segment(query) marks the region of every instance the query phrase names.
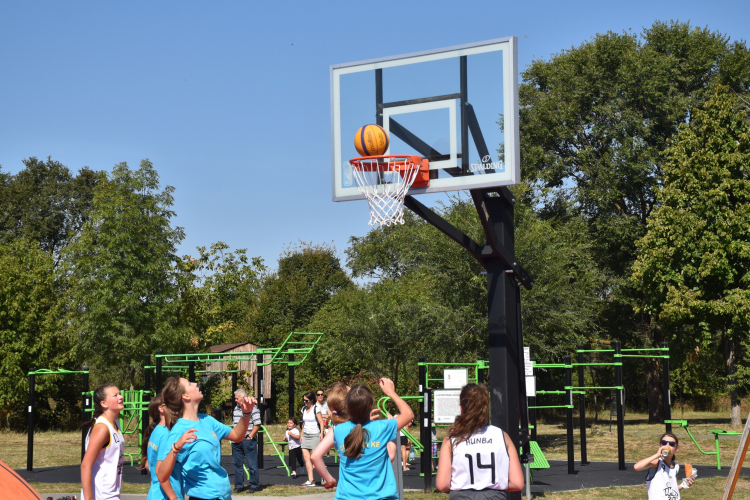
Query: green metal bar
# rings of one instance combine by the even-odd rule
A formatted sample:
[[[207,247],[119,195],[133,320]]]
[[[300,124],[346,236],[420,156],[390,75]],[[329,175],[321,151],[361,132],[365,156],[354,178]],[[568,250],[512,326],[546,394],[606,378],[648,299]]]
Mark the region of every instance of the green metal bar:
[[[658,347],[656,348],[643,348],[625,349],[621,349],[621,352],[626,352],[647,351],[669,351],[669,347]]]
[[[448,363],[426,362],[420,362],[419,361],[418,366],[466,366],[468,367],[477,366],[478,362],[470,363]]]
[[[622,366],[622,362],[604,363],[597,363],[591,362],[589,363],[572,363],[572,366]]]
[[[567,391],[551,391],[537,390],[536,393],[539,394],[567,394]]]
[[[284,457],[283,451],[280,451],[276,445],[277,443],[272,439],[268,441],[264,440],[264,444],[271,444],[275,452],[269,456],[278,456],[280,459],[284,468],[286,469],[288,478],[290,476],[290,472],[285,460]],[[268,431],[263,424],[261,427],[260,431],[266,434],[270,439],[271,437]],[[281,468],[280,466],[276,468]]]
[[[569,386],[565,386],[565,389],[572,390],[579,389],[577,390],[586,389],[591,389],[589,390],[598,389],[624,389],[624,386],[604,386],[598,387],[600,386],[585,387]]]
[[[691,432],[689,428],[688,422],[685,420],[665,420],[665,423],[669,423],[676,424],[680,425],[686,432],[698,449],[700,453],[707,455],[717,455],[717,469],[720,469],[719,453],[718,444],[717,446],[717,450],[712,452],[704,451],[694,437]],[[718,440],[718,437],[715,438]]]
[[[632,355],[622,354],[624,355],[620,355],[620,357],[639,358],[659,358],[668,359],[671,357],[668,355]]]
[[[86,374],[90,373],[88,370],[84,371],[74,371],[63,369],[54,370],[44,369],[39,369],[35,371],[29,371],[27,375],[45,375],[68,374]]]
[[[572,367],[572,365],[560,364],[539,364],[535,362],[533,362],[533,366],[537,368],[568,368]]]

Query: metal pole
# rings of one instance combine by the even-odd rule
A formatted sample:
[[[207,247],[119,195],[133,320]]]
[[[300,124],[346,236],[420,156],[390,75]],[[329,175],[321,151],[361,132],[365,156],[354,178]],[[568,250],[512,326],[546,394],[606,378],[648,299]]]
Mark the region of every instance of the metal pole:
[[[587,459],[586,425],[585,404],[586,406],[585,394],[580,394],[579,397],[580,425],[580,436],[581,458],[581,465],[586,465],[589,463]],[[578,386],[582,387],[586,385],[584,382],[584,366],[580,363],[583,363],[583,353],[579,352],[577,355],[577,361],[579,364],[577,368],[578,376]],[[583,345],[577,345],[577,350],[583,350]]]
[[[419,392],[423,399],[420,408],[419,422],[420,428],[420,442],[424,445],[420,458],[421,471],[423,475],[423,491],[429,494],[432,490],[431,451],[431,423],[430,392],[428,388],[427,377],[427,368],[424,357],[420,355],[418,364],[419,382]],[[400,449],[396,454],[400,454]]]
[[[295,418],[295,400],[294,402],[295,394],[295,368],[292,363],[294,362],[294,354],[289,354],[289,364],[288,369],[289,387],[288,392],[289,400],[288,404],[289,408],[289,418]]]
[[[383,92],[382,73],[382,69],[375,69],[375,82],[376,104],[376,124],[382,127],[384,122],[383,117],[383,112],[382,108],[383,100]]]
[[[162,391],[162,359],[161,357],[162,351],[156,351],[155,376],[155,391],[158,396]]]
[[[572,389],[566,389],[566,403],[567,445],[568,474],[575,474],[574,463],[574,443],[573,420],[573,410],[572,406],[573,402],[573,396]],[[565,367],[565,379],[567,388],[572,386],[572,360],[570,355],[564,357]]]
[[[88,414],[86,410],[90,408],[90,395],[88,394],[89,390],[89,373],[83,373],[83,395],[81,419],[82,424],[88,420]],[[88,429],[81,428],[81,459],[82,461],[85,454],[85,442]],[[84,366],[82,371],[87,371],[88,367]]]
[[[669,363],[668,351],[662,351],[662,355],[667,357],[662,358],[663,375],[664,409],[664,421],[671,420],[671,395],[670,386]],[[672,427],[671,423],[665,423],[666,433],[672,433]],[[661,347],[668,348],[668,342],[663,342]]]
[[[530,413],[531,437],[531,441],[537,441],[537,427],[536,408],[531,408]],[[536,396],[530,396],[529,399],[529,406],[536,406]],[[532,363],[536,361],[536,357],[531,357],[530,359]],[[533,368],[533,374],[536,378],[536,368]]]
[[[230,405],[229,406],[230,410],[234,407],[235,403],[234,396],[238,388],[238,374],[236,373],[232,373],[231,375],[232,393],[229,401]],[[238,364],[238,371],[239,369],[239,362]]]
[[[33,471],[33,451],[34,429],[34,410],[35,388],[35,374],[36,368],[31,368],[29,376],[29,390],[28,413],[28,432],[27,455],[27,471]]]
[[[195,361],[191,358],[188,365],[189,367],[189,381],[193,384],[196,380],[195,371]],[[191,355],[195,353],[194,351],[189,351],[189,355]]]
[[[258,393],[258,407],[260,414],[261,424],[265,423],[264,387],[263,378],[264,367],[260,366],[263,362],[263,354],[258,352],[256,362],[257,379],[258,387],[257,389]],[[256,436],[257,442],[258,468],[261,469],[264,467],[263,454],[264,434],[262,432],[258,432]]]
[[[469,171],[469,129],[467,112],[468,98],[468,79],[467,56],[460,56],[460,108],[461,130],[461,161],[462,175],[467,175]]]
[[[619,470],[626,470],[625,462],[624,439],[624,411],[623,390],[621,389],[623,382],[622,366],[618,365],[616,368],[616,386],[619,387],[616,391],[617,415],[618,452],[618,466]],[[621,344],[619,340],[614,342],[615,356],[616,362],[621,362]]]
[[[477,360],[477,384],[483,384],[485,380],[485,371],[483,368],[479,368],[481,360],[483,359],[479,358]]]

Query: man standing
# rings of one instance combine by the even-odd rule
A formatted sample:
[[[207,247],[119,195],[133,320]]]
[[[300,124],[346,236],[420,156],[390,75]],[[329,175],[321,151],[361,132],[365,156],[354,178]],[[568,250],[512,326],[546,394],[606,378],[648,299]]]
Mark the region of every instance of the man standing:
[[[261,421],[260,412],[256,404],[251,413],[251,427],[249,427],[244,440],[239,443],[231,443],[233,460],[233,464],[235,469],[235,493],[245,491],[244,482],[243,462],[247,462],[249,477],[248,492],[254,492],[259,486],[259,476],[257,452],[257,442],[256,437],[261,425]],[[248,395],[244,389],[239,389],[234,392],[236,404],[233,413],[233,427],[238,424],[244,413],[238,403]]]

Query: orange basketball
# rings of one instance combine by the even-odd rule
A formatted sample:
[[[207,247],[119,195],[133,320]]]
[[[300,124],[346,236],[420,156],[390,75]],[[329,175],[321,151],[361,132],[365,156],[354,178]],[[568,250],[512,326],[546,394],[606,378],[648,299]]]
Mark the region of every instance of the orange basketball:
[[[354,142],[357,150],[361,156],[375,156],[382,155],[388,150],[389,144],[389,140],[388,133],[380,126],[372,124],[368,124],[358,130],[356,134]]]
[[[0,485],[2,485],[2,497],[17,500],[42,500],[38,493],[23,479],[8,466],[4,463],[0,461]]]

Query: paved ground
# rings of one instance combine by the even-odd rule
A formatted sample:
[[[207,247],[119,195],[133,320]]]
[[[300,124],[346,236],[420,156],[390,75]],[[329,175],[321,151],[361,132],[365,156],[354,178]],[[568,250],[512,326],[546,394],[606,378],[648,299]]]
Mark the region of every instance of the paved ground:
[[[576,462],[575,474],[567,475],[567,463],[563,461],[550,460],[551,469],[534,471],[531,491],[536,494],[546,492],[574,490],[585,488],[616,486],[639,485],[644,483],[645,472],[633,471],[633,463],[627,463],[626,471],[619,471],[616,462],[594,462],[583,466]],[[26,481],[50,483],[80,482],[79,466],[64,466],[62,467],[39,468],[32,472],[16,470]],[[274,467],[274,459],[266,459],[265,467],[260,473],[261,485],[281,484],[286,485],[299,485],[307,479],[302,469],[298,471],[299,476],[295,479],[287,477],[285,469]],[[419,460],[417,459],[410,471],[404,473],[404,488],[422,490],[424,483],[423,478],[419,476]],[[149,483],[149,477],[141,475],[140,471],[128,465],[123,470],[123,481],[133,483]],[[714,467],[706,466],[698,466],[699,474],[697,479],[717,476],[726,477],[729,470],[728,466],[718,470]],[[230,456],[222,456],[222,464],[228,472],[230,480],[234,485],[234,471]],[[327,493],[321,488],[321,494],[301,497],[305,500],[330,500],[332,493]],[[338,477],[338,466],[332,458],[325,461],[333,477]],[[123,496],[123,500],[145,498],[145,496],[131,495]],[[742,476],[750,476],[750,468],[742,468]],[[272,498],[253,495],[256,500]],[[55,493],[55,499],[63,493]],[[55,491],[52,485],[49,491]],[[316,475],[316,482],[321,479]]]

